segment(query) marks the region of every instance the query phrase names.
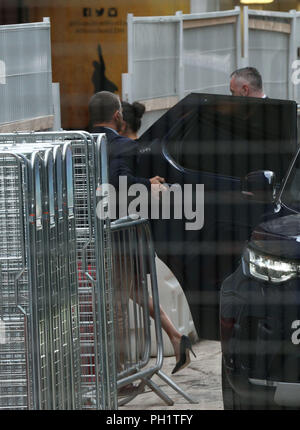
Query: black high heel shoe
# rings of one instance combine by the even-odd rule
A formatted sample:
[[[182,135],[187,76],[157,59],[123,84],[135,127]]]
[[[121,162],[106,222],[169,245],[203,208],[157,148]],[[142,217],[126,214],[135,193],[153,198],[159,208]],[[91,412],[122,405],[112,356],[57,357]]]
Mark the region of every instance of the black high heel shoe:
[[[183,335],[181,338],[180,345],[180,356],[179,360],[172,371],[172,375],[176,373],[180,370],[184,368],[189,364],[191,360],[190,359],[189,351],[191,351],[196,359],[196,356],[192,349],[192,345],[190,340],[188,336]]]

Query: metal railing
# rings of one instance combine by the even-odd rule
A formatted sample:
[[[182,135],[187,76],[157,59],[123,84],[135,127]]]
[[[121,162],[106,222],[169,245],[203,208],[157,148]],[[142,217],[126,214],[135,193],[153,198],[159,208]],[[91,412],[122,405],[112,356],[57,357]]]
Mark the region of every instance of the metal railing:
[[[33,204],[37,205],[39,217],[33,218],[32,209],[22,225],[31,225],[30,221],[34,220],[34,225],[38,226],[34,242],[40,253],[38,262],[25,270],[45,280],[48,290],[37,289],[41,296],[36,298],[36,292],[28,298],[28,306],[36,307],[36,300],[45,301],[48,305],[42,309],[44,319],[35,317],[34,309],[30,308],[26,316],[32,328],[41,340],[41,353],[33,370],[22,378],[27,393],[34,393],[24,401],[23,407],[37,409],[78,409],[82,408],[111,409],[116,407],[116,387],[114,365],[114,341],[110,338],[109,347],[105,352],[103,339],[112,335],[113,331],[108,331],[105,325],[109,324],[109,309],[112,309],[112,303],[102,301],[103,290],[110,297],[108,282],[103,283],[105,259],[104,243],[109,248],[104,221],[99,220],[95,225],[96,195],[96,179],[101,180],[99,147],[92,136],[85,132],[13,133],[0,135],[0,144],[3,149],[17,153],[25,160],[30,158],[30,153],[41,154],[40,178],[35,181],[42,188],[34,194]],[[6,378],[9,372],[2,366],[8,355],[2,354],[6,337],[2,339],[0,347],[0,377]],[[32,336],[27,342],[28,351],[23,351],[24,360],[31,364],[30,356],[35,349]],[[9,288],[1,270],[1,292]],[[31,244],[27,237],[20,237],[20,245],[26,246]],[[5,396],[0,393],[0,404],[6,409]],[[54,176],[59,174],[64,177],[69,187],[64,187],[64,181]],[[58,263],[68,261],[67,271],[63,269]],[[2,206],[3,220],[7,218],[7,208]],[[56,311],[58,302],[62,308],[59,317]],[[2,234],[11,234],[4,224]],[[90,278],[90,272],[98,272],[97,278]],[[5,315],[0,316],[6,331]],[[62,153],[63,163],[58,164],[59,154]],[[3,258],[8,258],[9,252],[8,247]],[[27,288],[35,288],[30,280]],[[51,382],[49,389],[43,382]],[[60,327],[59,331],[55,324],[59,321]],[[12,277],[18,276],[18,272],[13,272]],[[4,184],[3,196],[7,192]],[[3,296],[2,304],[8,297]],[[24,213],[22,209],[18,208],[19,213]],[[103,134],[98,140],[105,139]],[[62,361],[57,360],[59,353]],[[15,380],[12,372],[10,379]],[[42,345],[46,338],[48,343]],[[15,302],[13,308],[18,309]],[[43,326],[41,320],[48,326]],[[86,306],[88,300],[88,313]],[[1,373],[2,368],[5,376]]]
[[[188,395],[170,378],[162,372],[163,358],[163,344],[155,261],[155,254],[149,221],[144,219],[137,219],[134,215],[113,222],[111,226],[113,259],[113,282],[115,297],[115,306],[116,348],[118,375],[117,382],[119,388],[134,382],[139,381],[134,393],[125,395],[123,399],[119,398],[119,406],[122,406],[144,391],[146,385],[152,390],[169,406],[175,403],[151,378],[156,375],[191,403],[198,403]],[[155,334],[157,350],[155,362],[149,363],[150,359],[151,347],[149,300],[152,300],[153,312],[152,316],[155,326]]]
[[[152,379],[155,374],[193,404],[193,399],[160,370],[164,360],[154,250],[148,221],[133,218],[111,222],[109,217],[107,189],[101,185],[109,183],[108,168],[107,143],[105,135],[94,135],[84,132],[45,132],[0,134],[0,228],[0,383],[0,409],[114,409],[130,400],[148,386],[170,406],[174,403]],[[151,295],[157,350],[156,363],[149,365],[151,347],[149,299]],[[141,381],[134,393],[121,398],[117,390],[134,381]],[[102,216],[98,216],[99,204],[102,209]]]
[[[1,295],[0,316],[3,328],[0,351],[0,409],[76,409],[80,406],[79,374],[76,370],[76,352],[74,348],[79,337],[78,321],[75,314],[77,295],[70,277],[71,265],[68,238],[75,234],[74,226],[68,222],[69,203],[59,191],[57,181],[64,185],[61,168],[56,177],[53,166],[58,167],[54,162],[53,153],[46,150],[9,145],[2,149],[0,162],[1,168],[1,279],[0,285]],[[65,212],[59,217],[55,199],[61,199]],[[69,186],[65,196],[72,196],[72,190]],[[58,250],[63,247],[63,254]],[[65,237],[61,236],[62,231]]]

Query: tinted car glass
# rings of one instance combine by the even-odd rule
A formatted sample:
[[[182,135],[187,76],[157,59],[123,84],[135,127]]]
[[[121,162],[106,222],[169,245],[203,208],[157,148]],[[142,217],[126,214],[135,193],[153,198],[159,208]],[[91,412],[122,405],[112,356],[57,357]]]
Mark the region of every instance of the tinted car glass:
[[[300,154],[299,152],[289,175],[281,196],[281,201],[288,207],[298,212],[300,211]]]
[[[200,337],[213,339],[217,339],[219,330],[218,311],[219,289],[223,279],[231,273],[239,262],[242,250],[252,231],[270,207],[264,203],[259,203],[245,198],[241,192],[241,178],[251,171],[266,169],[275,171],[279,181],[285,175],[296,146],[296,103],[291,101],[253,99],[229,96],[194,93],[187,96],[167,112],[138,139],[139,153],[138,175],[144,177],[163,176],[169,184],[176,184],[182,189],[182,219],[175,219],[173,207],[170,208],[171,218],[150,219],[156,255],[173,271],[183,289],[189,304],[195,326]],[[189,215],[190,207],[198,213],[193,220],[195,229],[188,230],[185,225],[190,222]],[[203,205],[199,204],[201,193],[196,191],[199,184],[204,186]],[[196,218],[203,220],[203,224],[196,222]],[[186,191],[189,186],[191,190],[190,194]]]
[[[250,171],[261,169],[275,171],[279,181],[283,178],[296,148],[296,106],[295,102],[267,99],[262,99],[214,95],[191,94],[159,120],[155,127],[142,136],[141,141],[145,141],[151,135],[156,134],[158,123],[162,126],[160,134],[165,139],[167,153],[182,168],[236,177],[243,177]]]

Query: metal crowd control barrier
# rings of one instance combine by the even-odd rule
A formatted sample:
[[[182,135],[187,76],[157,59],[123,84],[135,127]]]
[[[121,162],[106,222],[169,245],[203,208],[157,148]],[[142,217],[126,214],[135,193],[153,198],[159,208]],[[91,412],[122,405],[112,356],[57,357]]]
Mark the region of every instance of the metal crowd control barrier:
[[[0,286],[1,294],[0,315],[2,327],[0,362],[0,409],[76,409],[80,401],[79,379],[75,377],[73,363],[76,334],[75,315],[70,315],[75,308],[72,304],[72,284],[68,275],[70,267],[66,256],[70,255],[67,238],[63,240],[63,259],[58,251],[59,231],[68,236],[73,230],[67,228],[67,219],[61,212],[61,221],[57,218],[55,199],[59,197],[65,205],[65,209],[69,210],[69,201],[64,200],[56,183],[64,184],[61,167],[55,174],[55,168],[59,168],[59,155],[57,150],[55,161],[51,151],[29,147],[8,145],[1,148],[1,182],[2,186],[1,211],[1,279]],[[66,196],[71,197],[73,190],[69,187]]]
[[[35,181],[38,177],[40,160],[36,157],[31,162],[24,157],[8,152],[0,152],[1,188],[0,192],[1,208],[1,238],[0,242],[1,252],[1,280],[0,289],[1,299],[0,303],[1,309],[1,378],[0,390],[1,402],[1,408],[25,408],[29,405],[36,405],[43,400],[38,398],[37,388],[33,383],[29,384],[29,374],[33,381],[37,375],[37,362],[41,357],[44,346],[41,342],[45,330],[42,319],[36,322],[40,323],[41,328],[37,343],[37,354],[34,354],[34,350],[29,351],[28,344],[36,340],[33,331],[33,322],[27,319],[29,313],[37,319],[37,315],[34,311],[32,298],[37,291],[37,274],[30,270],[30,253],[33,258],[37,256],[34,242],[36,230],[29,224],[24,223],[24,213],[28,220],[30,214],[34,219],[37,214],[37,209],[34,203]],[[45,287],[43,278],[38,280],[40,291]],[[41,381],[43,376],[44,366],[41,370]],[[41,225],[40,215],[36,218]],[[40,303],[40,310],[44,305]],[[27,244],[24,242],[27,235]]]
[[[151,379],[155,373],[166,383],[192,403],[197,403],[166,375],[161,370],[163,362],[163,344],[160,321],[160,313],[155,264],[155,255],[148,220],[137,220],[130,218],[120,219],[111,223],[109,216],[109,193],[105,185],[109,184],[107,146],[107,141],[100,135],[92,135],[96,139],[95,178],[97,188],[94,207],[95,211],[95,237],[102,237],[102,248],[96,245],[96,255],[97,261],[102,258],[103,263],[102,270],[93,270],[93,264],[85,267],[85,277],[93,282],[100,281],[102,309],[101,315],[107,321],[102,321],[102,336],[103,354],[106,383],[102,384],[106,390],[106,396],[111,402],[116,401],[115,408],[129,402],[138,394],[142,392],[145,385],[149,387],[170,406],[174,403]],[[153,303],[155,328],[157,345],[157,358],[156,363],[145,368],[149,362],[151,350],[151,343],[149,309],[149,296],[147,280],[147,273],[149,273]],[[115,371],[117,375],[117,385],[118,389],[134,381],[141,380],[137,390],[121,399],[117,397],[112,385],[112,379],[108,376]],[[99,205],[103,209],[99,218]],[[130,329],[134,334],[130,337]],[[101,288],[101,283],[107,287]]]
[[[155,257],[149,221],[144,219],[139,219],[132,215],[126,218],[111,223],[113,264],[113,272],[112,276],[114,289],[115,303],[115,313],[114,317],[116,330],[116,350],[118,373],[118,389],[136,381],[140,381],[134,393],[125,395],[123,399],[119,398],[119,406],[126,404],[143,391],[146,384],[152,390],[169,406],[175,403],[151,378],[156,375],[191,403],[198,403],[183,391],[174,381],[162,372],[163,356],[163,343],[161,327],[159,299],[156,274]],[[151,351],[151,342],[149,302],[151,296],[153,304],[153,318],[155,326],[155,332],[157,347],[156,361],[152,364],[149,363]]]
[[[0,214],[1,231],[0,336],[0,409],[114,409],[130,400],[147,385],[169,405],[174,403],[150,378],[155,374],[191,402],[195,402],[161,371],[163,359],[163,349],[154,253],[149,225],[146,220],[119,220],[111,224],[108,210],[109,196],[103,184],[109,184],[105,135],[94,135],[84,132],[44,132],[0,134],[0,172],[1,176],[0,197],[2,204]],[[157,351],[156,364],[148,366],[150,357],[150,327],[147,273],[149,274],[153,304]],[[135,394],[118,399],[117,389],[136,380],[141,381]],[[100,205],[102,209],[102,217],[96,216]],[[122,332],[122,342],[118,341]]]
[[[61,247],[55,250],[51,228],[53,217],[53,199],[48,199],[53,185],[50,179],[49,188],[43,188],[39,194],[40,198],[47,200],[48,207],[43,214],[47,222],[41,222],[45,225],[42,248],[46,260],[41,272],[49,282],[56,263],[52,258],[67,259],[69,279],[64,283],[62,268],[58,269],[58,278],[66,291],[70,291],[69,303],[71,307],[64,307],[65,315],[61,316],[62,325],[60,334],[56,329],[55,322],[56,314],[49,318],[49,308],[45,312],[45,319],[47,323],[48,347],[43,357],[47,363],[47,381],[52,381],[51,390],[41,389],[46,400],[43,404],[37,403],[29,404],[24,402],[24,408],[43,409],[116,409],[116,385],[115,378],[113,326],[109,315],[112,310],[112,303],[107,302],[111,296],[108,283],[106,255],[110,256],[108,233],[110,228],[104,229],[104,221],[100,220],[95,225],[96,195],[96,180],[101,184],[101,163],[100,154],[96,149],[101,147],[90,134],[83,132],[47,132],[45,133],[20,133],[0,134],[0,145],[8,149],[14,147],[13,151],[28,153],[32,150],[47,154],[61,152],[65,154],[65,163],[56,169],[57,173],[62,169],[73,190],[64,189],[63,196],[70,200],[69,216],[65,225],[56,230],[61,239]],[[64,301],[63,289],[56,297],[53,291],[58,291],[55,284],[51,284],[52,290],[47,299],[55,304],[58,299]],[[41,363],[36,364],[36,379],[31,382],[34,390],[41,382]],[[60,198],[58,193],[54,208],[62,207],[62,212],[66,210],[66,202]],[[70,226],[74,226],[73,235],[67,238],[63,236]],[[0,407],[7,408],[0,391]],[[45,154],[44,161],[45,166],[53,163]],[[69,371],[62,374],[60,369],[64,370],[63,363],[68,364]],[[58,350],[58,342],[70,349]],[[42,178],[38,181],[43,187],[48,181]],[[60,401],[59,392],[64,391],[64,402]],[[32,323],[36,330],[40,332],[40,325]],[[57,178],[56,186],[60,187],[63,182]],[[59,361],[57,355],[60,350],[63,362]],[[24,385],[28,384],[30,374],[24,380]],[[51,168],[47,177],[53,179]],[[29,341],[29,351],[34,345]],[[68,321],[69,325],[64,325],[62,321]],[[0,379],[2,376],[0,357]],[[75,337],[76,329],[81,332]],[[68,337],[72,342],[65,344]],[[67,388],[72,384],[72,392]],[[104,139],[104,134],[98,140]],[[20,241],[26,243],[23,237]],[[107,248],[103,251],[104,243]],[[59,216],[53,218],[59,220]],[[29,312],[31,319],[33,314]]]

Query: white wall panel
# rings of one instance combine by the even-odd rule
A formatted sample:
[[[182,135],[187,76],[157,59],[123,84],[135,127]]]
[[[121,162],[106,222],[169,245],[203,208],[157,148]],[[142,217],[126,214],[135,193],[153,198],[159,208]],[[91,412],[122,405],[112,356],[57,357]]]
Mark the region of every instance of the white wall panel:
[[[298,73],[291,67],[298,60],[297,67],[299,71],[297,76],[300,81],[300,13],[295,11],[285,12],[256,11],[244,6],[244,32],[241,28],[241,10],[237,6],[234,10],[226,11],[185,14],[178,12],[172,17],[134,17],[128,14],[128,74],[124,75],[123,98],[131,102],[138,100],[144,102],[150,107],[145,114],[141,132],[145,130],[169,108],[168,100],[171,98],[175,103],[189,93],[196,92],[219,94],[230,94],[229,89],[230,75],[235,69],[245,66],[254,66],[262,73],[265,93],[270,97],[282,99],[294,99],[300,103],[300,82],[295,86],[292,82],[292,73]],[[160,102],[166,100],[165,106]]]
[[[0,61],[2,66],[0,69],[0,97],[1,101],[0,108],[0,124],[26,120],[38,117],[44,117],[53,114],[52,89],[51,51],[50,32],[50,22],[46,19],[41,23],[10,25],[0,26]]]

